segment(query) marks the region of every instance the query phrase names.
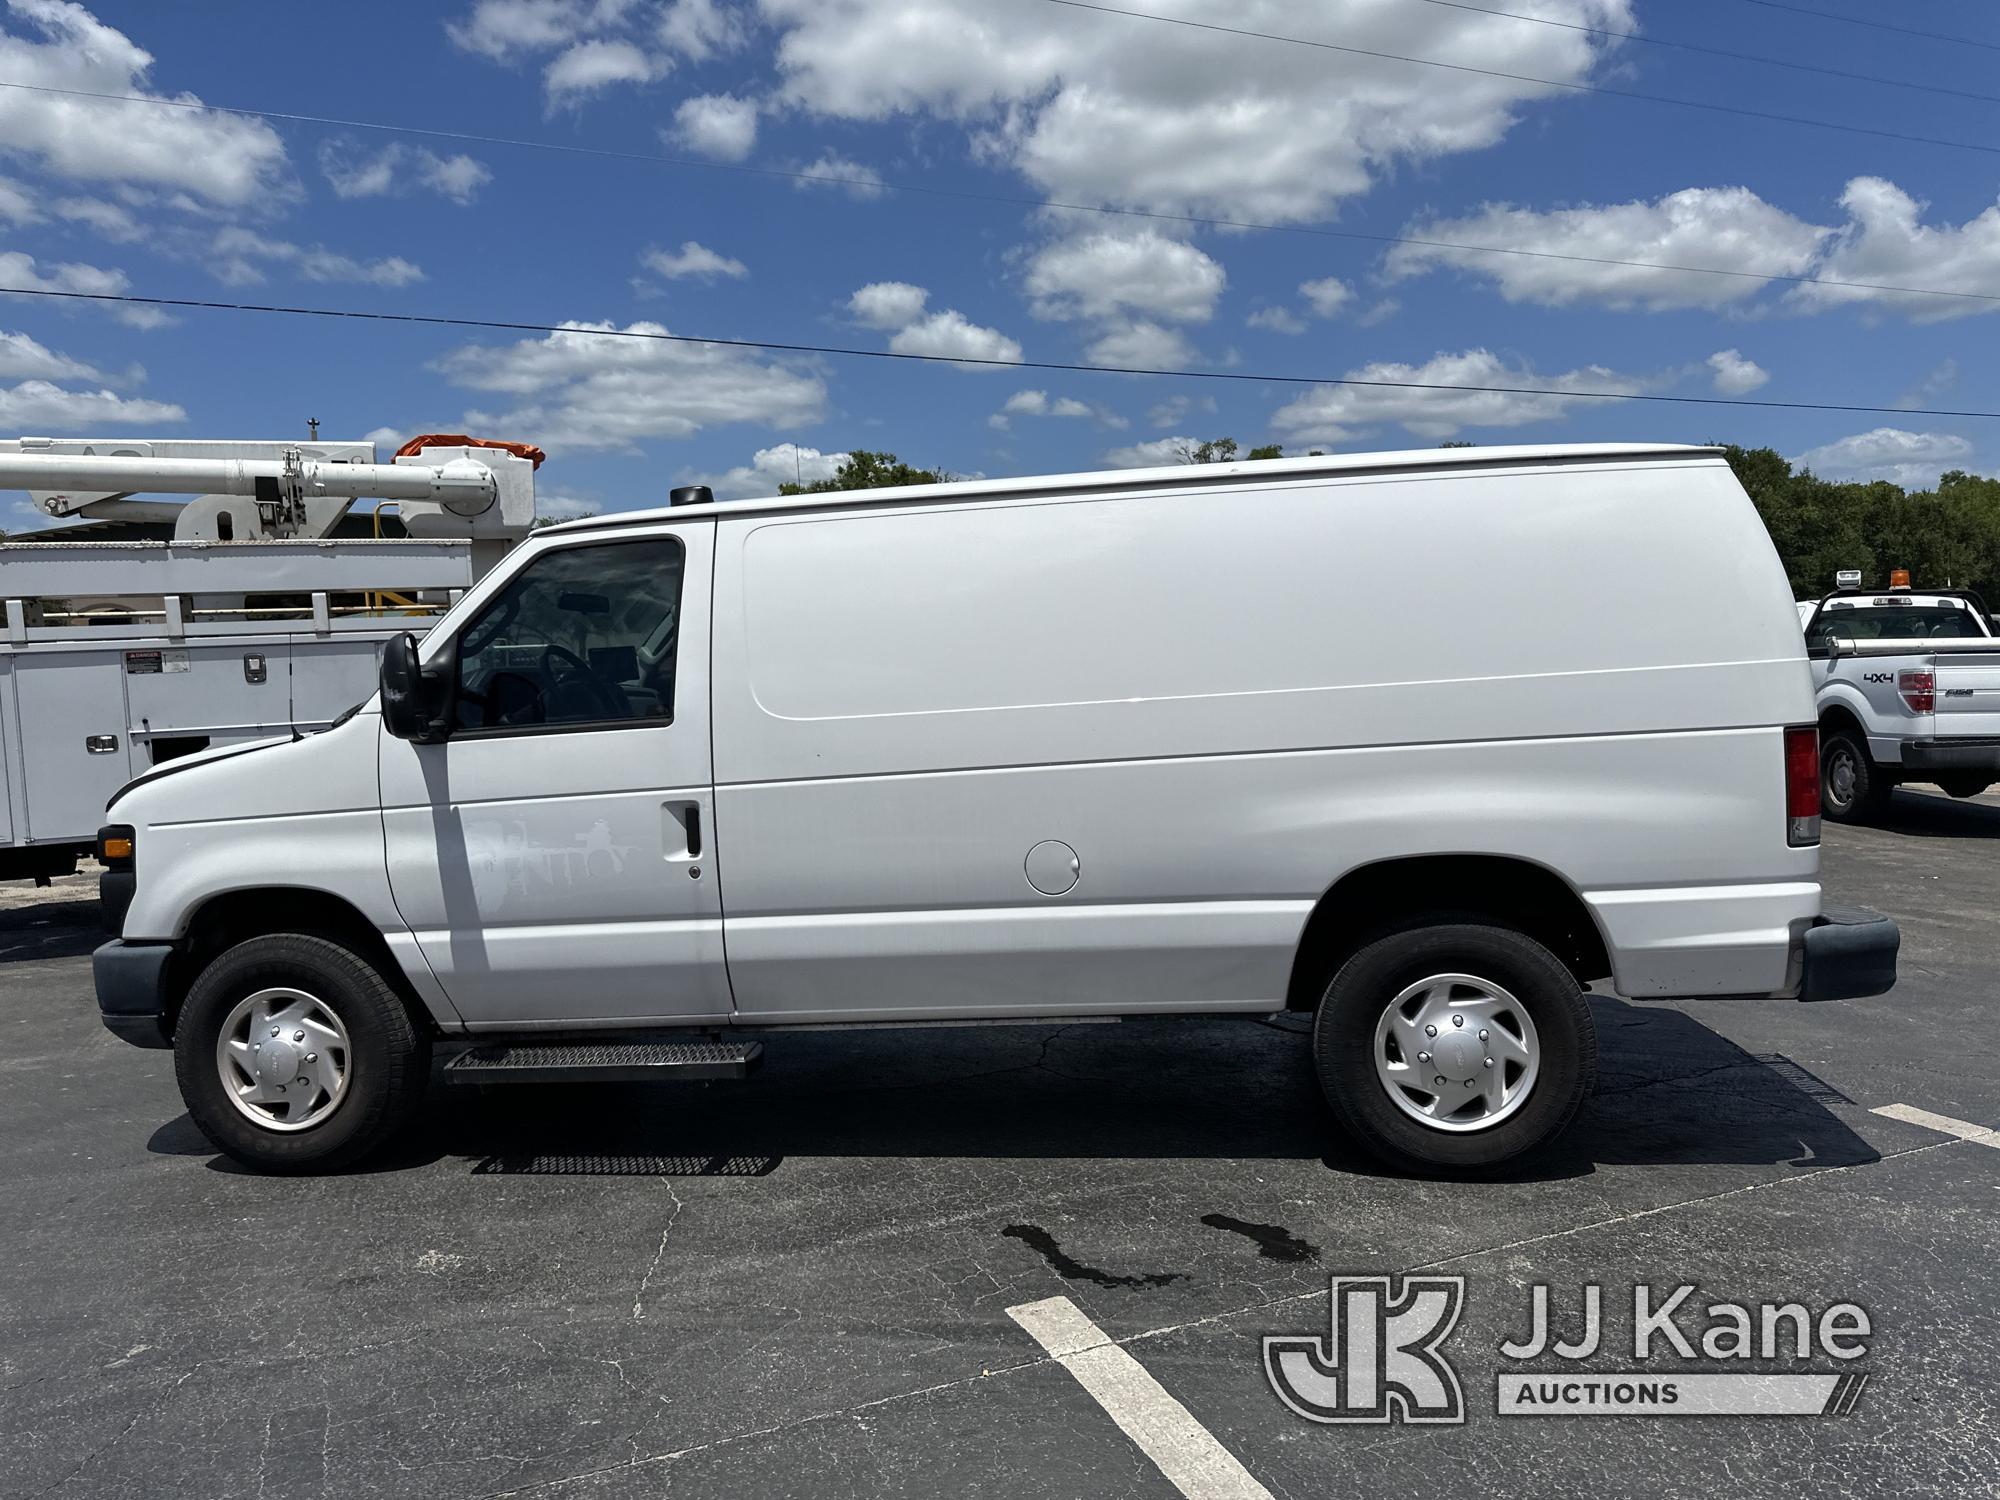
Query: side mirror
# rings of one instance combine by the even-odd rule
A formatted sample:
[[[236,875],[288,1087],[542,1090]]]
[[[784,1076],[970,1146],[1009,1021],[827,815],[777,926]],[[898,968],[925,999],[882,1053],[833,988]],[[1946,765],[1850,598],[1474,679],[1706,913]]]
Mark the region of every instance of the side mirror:
[[[381,712],[385,728],[395,737],[421,744],[442,742],[449,733],[455,672],[455,652],[446,651],[427,671],[419,664],[417,642],[413,634],[405,631],[386,642],[380,664]]]

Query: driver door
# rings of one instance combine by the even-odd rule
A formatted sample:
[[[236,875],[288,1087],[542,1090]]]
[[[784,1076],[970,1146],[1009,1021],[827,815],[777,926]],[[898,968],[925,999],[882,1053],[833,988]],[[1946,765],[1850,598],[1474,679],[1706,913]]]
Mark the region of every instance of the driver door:
[[[459,1014],[473,1027],[584,1027],[729,1018],[713,839],[708,676],[712,523],[693,523],[545,545],[455,631],[458,694],[451,736],[437,745],[380,736],[380,781],[389,879],[398,910]],[[444,643],[425,642],[428,660]]]

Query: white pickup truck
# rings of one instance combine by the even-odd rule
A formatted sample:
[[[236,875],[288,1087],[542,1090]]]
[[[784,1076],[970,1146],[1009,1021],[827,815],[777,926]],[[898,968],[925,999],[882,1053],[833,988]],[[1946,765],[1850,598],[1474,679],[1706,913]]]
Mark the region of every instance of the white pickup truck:
[[[1918,592],[1895,588],[1878,593],[1845,588],[1798,606],[1814,675],[1821,744],[1822,807],[1825,817],[1844,822],[1865,821],[1881,814],[1895,785],[1909,780],[1935,783],[1954,798],[1975,797],[2000,778],[2000,639],[1994,636],[1983,600],[1973,592],[1952,589]]]

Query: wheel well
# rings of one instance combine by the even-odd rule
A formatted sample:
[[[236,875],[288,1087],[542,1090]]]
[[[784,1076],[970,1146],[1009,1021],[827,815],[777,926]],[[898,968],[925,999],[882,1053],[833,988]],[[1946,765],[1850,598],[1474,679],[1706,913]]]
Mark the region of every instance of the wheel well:
[[[1503,856],[1453,855],[1413,857],[1370,864],[1350,871],[1322,895],[1306,923],[1295,958],[1286,1008],[1313,1010],[1333,969],[1377,934],[1428,913],[1487,918],[1517,928],[1545,946],[1584,984],[1609,976],[1612,969],[1602,936],[1585,903],[1561,877],[1533,862]]]
[[[1858,717],[1851,709],[1841,704],[1832,704],[1819,715],[1818,725],[1823,738],[1829,730],[1843,729],[1850,730],[1866,739],[1865,729]]]
[[[434,1019],[414,991],[377,927],[349,902],[327,892],[306,888],[258,888],[228,892],[209,898],[194,913],[173,960],[169,976],[170,1003],[165,1025],[171,1034],[182,1001],[200,974],[222,952],[250,938],[281,932],[295,932],[322,937],[351,949],[373,964],[404,1001],[416,1025],[435,1031]]]

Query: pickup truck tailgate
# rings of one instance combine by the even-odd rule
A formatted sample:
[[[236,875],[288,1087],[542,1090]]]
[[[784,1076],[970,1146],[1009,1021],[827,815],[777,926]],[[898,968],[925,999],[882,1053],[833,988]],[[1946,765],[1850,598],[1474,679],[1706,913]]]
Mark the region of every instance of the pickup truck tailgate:
[[[2000,639],[1987,646],[1969,649],[1937,649],[1935,656],[1935,697],[1936,733],[1941,737],[1980,736],[2000,736]]]

